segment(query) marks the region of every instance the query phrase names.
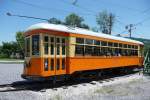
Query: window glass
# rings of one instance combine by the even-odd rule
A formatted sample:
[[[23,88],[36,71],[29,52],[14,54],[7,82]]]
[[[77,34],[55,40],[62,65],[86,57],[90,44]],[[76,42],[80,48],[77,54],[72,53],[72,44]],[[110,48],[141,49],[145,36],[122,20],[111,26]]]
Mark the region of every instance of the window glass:
[[[127,48],[127,44],[124,44],[123,47],[126,48]]]
[[[65,38],[62,38],[62,43],[65,43]]]
[[[48,55],[48,43],[44,43],[44,54]]]
[[[51,44],[51,48],[50,49],[51,51],[51,55],[54,55],[54,44]]]
[[[48,42],[49,41],[48,36],[44,36],[44,42]]]
[[[93,55],[95,56],[99,56],[100,54],[100,47],[94,47],[94,50]]]
[[[128,48],[131,48],[131,45],[128,45]]]
[[[84,53],[84,46],[82,45],[76,45],[75,48],[75,54],[78,55],[82,55],[83,57]]]
[[[107,55],[107,56],[111,56],[112,54],[112,48],[108,48]]]
[[[100,45],[100,41],[96,40],[94,40],[94,45]]]
[[[130,56],[131,56],[131,50],[127,50],[127,55]]]
[[[119,49],[118,56],[122,56],[122,49]]]
[[[54,59],[52,57],[51,61],[51,65],[50,63],[51,67],[50,65],[51,70],[54,70]]]
[[[119,49],[117,48],[115,48],[114,53],[115,51],[115,56],[119,56]]]
[[[84,44],[84,38],[76,38],[76,43]]]
[[[105,56],[107,56],[108,51],[108,47],[104,47],[103,50],[105,51],[103,51]]]
[[[138,49],[138,46],[135,46],[135,49]]]
[[[119,43],[119,47],[122,47],[122,43]]]
[[[61,54],[60,53],[60,44],[57,44],[57,55]]]
[[[101,46],[107,46],[107,42],[103,41],[101,42]]]
[[[93,44],[93,40],[89,39],[86,39],[85,42],[85,44]]]
[[[57,43],[60,43],[60,38],[55,39],[57,40]]]
[[[93,46],[85,46],[85,55],[92,55],[93,51]]]
[[[29,57],[30,55],[30,38],[27,38],[25,44],[26,42],[26,57]]]
[[[118,47],[118,43],[114,43],[114,47]]]
[[[134,49],[134,45],[132,45],[133,50]]]
[[[105,55],[105,49],[106,48],[102,47],[100,53],[100,55],[103,55],[101,56]]]
[[[50,37],[51,44],[52,43],[54,42],[54,37]]]
[[[64,49],[66,48],[65,45],[62,45],[62,55],[65,55],[66,50]]]
[[[57,60],[56,63],[57,61],[56,67],[58,71],[60,68],[60,60],[58,58]]]
[[[138,50],[135,50],[135,56],[138,56]]]
[[[32,38],[32,55],[39,55],[39,35],[33,35]]]
[[[113,43],[112,42],[108,42],[108,46],[113,46]]]
[[[65,69],[65,59],[63,57],[62,62],[62,69]]]

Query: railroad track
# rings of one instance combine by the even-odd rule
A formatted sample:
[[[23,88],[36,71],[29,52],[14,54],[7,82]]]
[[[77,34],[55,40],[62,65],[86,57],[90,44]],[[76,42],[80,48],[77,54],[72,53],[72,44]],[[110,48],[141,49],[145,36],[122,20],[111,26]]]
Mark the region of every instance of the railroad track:
[[[58,87],[62,87],[63,89],[67,89],[69,85],[70,86],[71,86],[75,88],[78,87],[78,84],[83,84],[81,85],[86,86],[86,84],[89,84],[96,85],[96,83],[92,81],[95,81],[101,83],[108,82],[116,80],[120,77],[128,77],[132,75],[137,74],[137,72],[135,72],[130,74],[118,76],[111,76],[107,77],[109,76],[102,78],[104,79],[82,79],[75,81],[69,81],[65,82],[65,81],[56,82],[56,83],[55,87],[50,81],[46,82],[42,81],[44,82],[28,81],[23,81],[15,82],[11,84],[4,84],[0,85],[0,92],[4,92],[17,91],[29,90],[36,91],[40,91],[44,89],[51,89],[49,88],[56,90],[57,90]]]

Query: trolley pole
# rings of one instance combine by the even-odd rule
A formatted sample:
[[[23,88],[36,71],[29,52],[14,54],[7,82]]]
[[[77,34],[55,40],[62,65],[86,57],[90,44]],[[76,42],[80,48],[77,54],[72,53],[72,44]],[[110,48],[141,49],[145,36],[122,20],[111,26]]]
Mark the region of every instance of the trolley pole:
[[[131,34],[133,25],[131,23],[129,26],[129,36],[131,39]]]
[[[36,17],[27,16],[21,15],[12,14],[8,12],[8,13],[5,14],[9,16],[10,16],[23,17],[24,18],[35,19],[47,21],[50,21],[47,19]]]

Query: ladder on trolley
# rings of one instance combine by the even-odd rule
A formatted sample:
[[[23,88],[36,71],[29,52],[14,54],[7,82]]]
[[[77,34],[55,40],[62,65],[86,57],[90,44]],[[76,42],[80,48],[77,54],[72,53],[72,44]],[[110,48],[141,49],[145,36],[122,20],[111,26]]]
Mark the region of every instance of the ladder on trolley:
[[[150,74],[150,50],[149,48],[144,59],[143,65],[144,65],[143,73],[146,74]]]

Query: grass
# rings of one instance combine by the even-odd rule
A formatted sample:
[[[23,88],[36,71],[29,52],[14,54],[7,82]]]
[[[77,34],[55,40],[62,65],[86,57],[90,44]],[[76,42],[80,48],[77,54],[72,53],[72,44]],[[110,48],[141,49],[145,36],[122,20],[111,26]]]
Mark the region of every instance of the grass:
[[[114,91],[112,87],[104,87],[106,86],[103,87],[99,89],[97,89],[93,92],[96,93],[100,93],[105,94],[106,93],[110,93]]]
[[[5,58],[0,58],[0,61],[19,61],[23,59],[17,59]]]
[[[5,58],[0,58],[0,63],[7,64],[14,64],[23,63],[25,61],[22,59],[17,59]]]
[[[54,99],[55,100],[62,100],[61,96],[60,95],[56,95]]]

